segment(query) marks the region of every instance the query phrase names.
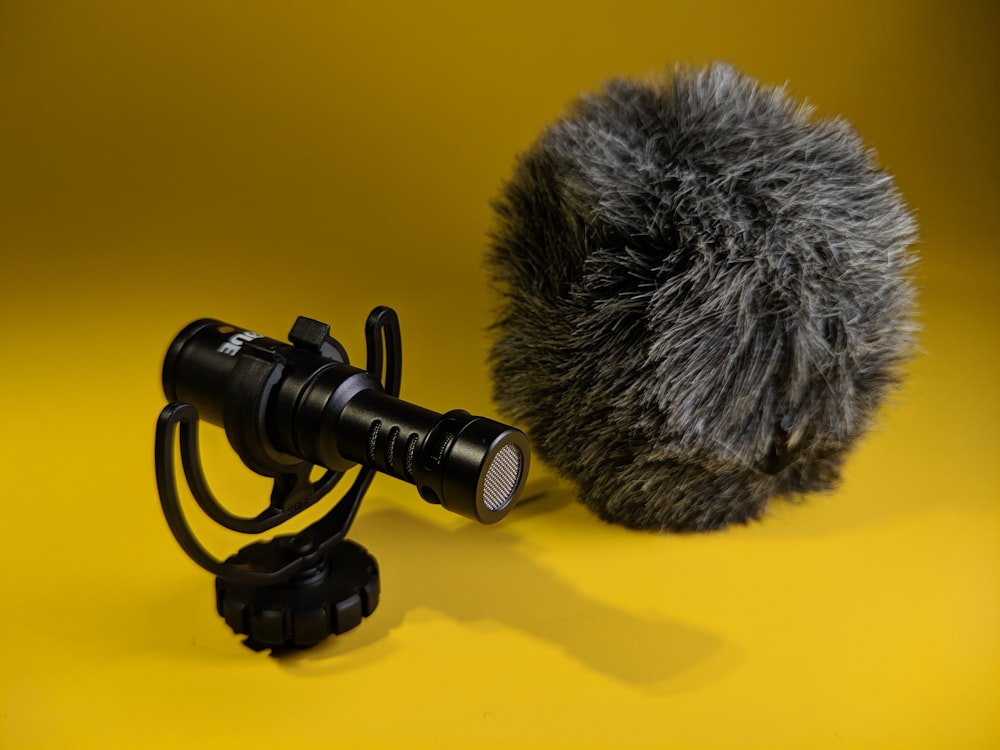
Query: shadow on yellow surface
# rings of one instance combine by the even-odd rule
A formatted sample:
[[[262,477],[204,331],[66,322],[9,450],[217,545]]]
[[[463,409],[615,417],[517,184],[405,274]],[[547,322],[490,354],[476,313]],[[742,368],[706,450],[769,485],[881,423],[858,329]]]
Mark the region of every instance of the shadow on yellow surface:
[[[373,549],[385,550],[377,555],[386,572],[384,586],[385,603],[364,629],[365,648],[372,648],[394,628],[399,627],[415,609],[430,609],[454,622],[484,630],[511,629],[561,651],[584,667],[631,686],[661,692],[690,689],[710,682],[731,667],[737,658],[718,635],[671,620],[622,609],[587,595],[519,549],[516,537],[497,531],[485,539],[481,530],[468,525],[445,529],[389,509],[365,517],[363,536]],[[330,672],[365,656],[345,653],[342,645],[333,641],[311,651],[279,657],[291,667],[318,667],[326,655],[337,656],[338,663]]]

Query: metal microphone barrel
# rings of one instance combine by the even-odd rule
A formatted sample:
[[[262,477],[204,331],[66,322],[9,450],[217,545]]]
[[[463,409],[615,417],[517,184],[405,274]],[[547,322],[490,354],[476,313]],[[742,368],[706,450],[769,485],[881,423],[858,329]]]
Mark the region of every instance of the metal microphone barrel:
[[[498,422],[457,410],[442,414],[402,400],[386,393],[374,375],[350,365],[342,347],[329,337],[287,344],[214,319],[201,319],[184,328],[169,347],[163,370],[163,387],[168,400],[192,403],[203,420],[226,428],[233,443],[232,424],[247,422],[240,406],[249,402],[260,409],[261,432],[251,438],[264,445],[277,462],[300,459],[338,471],[360,464],[416,485],[423,499],[484,523],[499,521],[512,508],[524,484],[529,467],[529,447],[524,433]],[[247,379],[258,362],[259,380]]]

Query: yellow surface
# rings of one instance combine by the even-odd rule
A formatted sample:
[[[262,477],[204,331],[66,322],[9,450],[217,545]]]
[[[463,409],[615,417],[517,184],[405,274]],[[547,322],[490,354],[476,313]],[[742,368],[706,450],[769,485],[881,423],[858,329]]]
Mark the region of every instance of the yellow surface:
[[[190,2],[0,3],[0,302],[2,312],[0,570],[0,748],[357,747],[987,748],[1000,746],[1000,523],[997,209],[998,19],[987,3],[881,2],[811,4],[569,2],[465,3]],[[491,413],[485,358],[490,305],[481,263],[492,198],[519,153],[574,95],[615,74],[648,74],[672,62],[722,58],[852,121],[890,167],[922,223],[923,350],[905,389],[850,461],[842,489],[799,506],[778,506],[765,522],[720,534],[672,536],[633,533],[595,521],[541,466],[532,475],[529,502],[496,527],[479,527],[424,504],[406,484],[378,478],[352,532],[382,563],[384,603],[360,629],[285,659],[248,651],[212,611],[211,580],[178,549],[160,516],[152,471],[153,420],[164,402],[157,379],[164,349],[178,328],[206,314],[282,337],[298,313],[326,319],[357,361],[363,358],[361,322],[375,303],[396,306],[405,331],[404,395],[427,406]],[[267,492],[209,427],[204,460],[219,495],[251,508]],[[203,523],[197,527],[218,555],[233,551],[244,541]]]

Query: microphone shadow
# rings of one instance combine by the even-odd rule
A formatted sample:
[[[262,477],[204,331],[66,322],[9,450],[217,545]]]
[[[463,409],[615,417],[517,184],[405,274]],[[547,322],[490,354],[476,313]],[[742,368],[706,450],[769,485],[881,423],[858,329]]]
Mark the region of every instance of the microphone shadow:
[[[626,684],[648,691],[669,692],[685,690],[715,681],[739,662],[739,651],[716,635],[680,622],[627,612],[588,596],[519,549],[523,544],[510,530],[466,524],[448,529],[395,509],[374,512],[359,519],[355,536],[379,561],[382,580],[382,600],[377,610],[359,628],[305,651],[286,652],[276,655],[281,665],[296,669],[333,659],[337,670],[355,668],[377,661],[393,649],[389,635],[414,608],[431,608],[461,623],[476,625],[496,623],[549,643],[584,666]],[[533,510],[538,514],[560,500],[540,500]]]

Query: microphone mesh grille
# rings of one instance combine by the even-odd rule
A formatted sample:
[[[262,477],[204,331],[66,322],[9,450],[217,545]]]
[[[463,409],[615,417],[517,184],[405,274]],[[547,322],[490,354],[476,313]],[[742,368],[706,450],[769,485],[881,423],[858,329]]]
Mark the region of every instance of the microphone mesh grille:
[[[515,444],[506,444],[495,455],[487,470],[483,487],[483,502],[490,511],[497,512],[504,508],[511,500],[520,480],[523,463],[522,451]]]

